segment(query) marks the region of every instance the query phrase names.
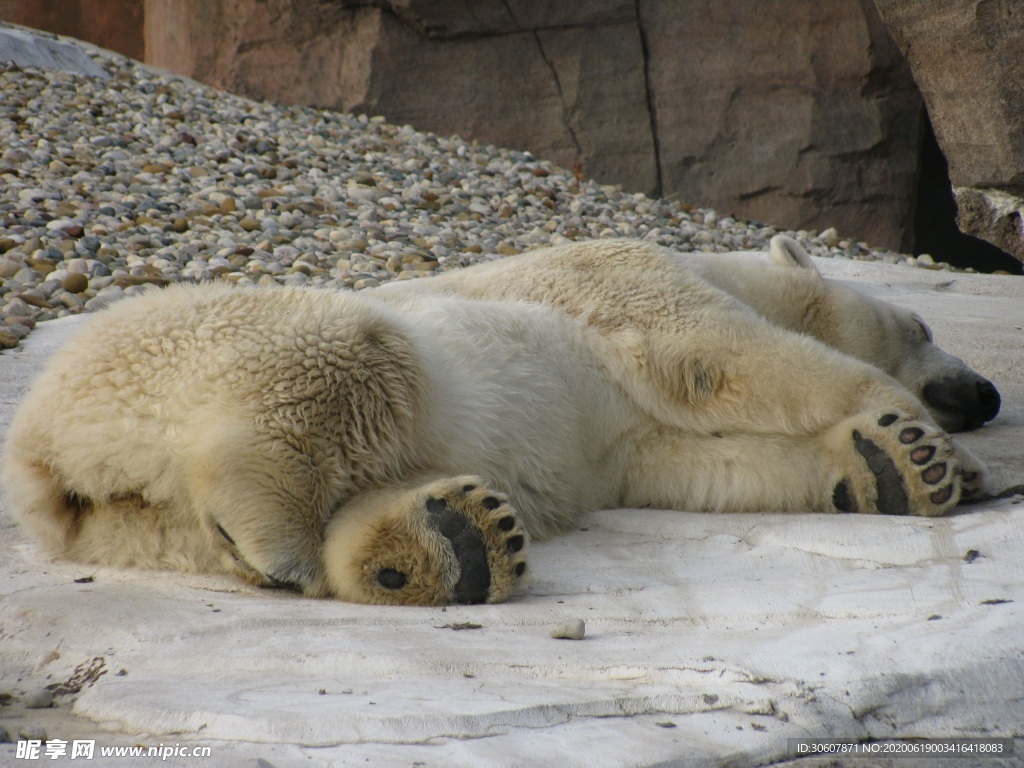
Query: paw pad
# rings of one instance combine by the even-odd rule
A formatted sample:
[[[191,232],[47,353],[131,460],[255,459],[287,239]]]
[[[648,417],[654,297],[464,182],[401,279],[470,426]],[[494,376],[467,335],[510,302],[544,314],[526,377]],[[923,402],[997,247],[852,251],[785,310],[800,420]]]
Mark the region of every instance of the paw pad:
[[[932,485],[939,483],[946,475],[947,469],[945,463],[939,463],[924,470],[921,474],[921,476],[925,483]]]
[[[902,430],[899,435],[900,442],[906,445],[913,444],[922,438],[925,434],[922,429],[915,427],[907,427]]]
[[[408,578],[406,574],[394,568],[383,568],[376,574],[376,578],[379,584],[385,588],[391,590],[395,590],[400,589],[406,585]]]
[[[872,418],[870,422],[858,422],[863,427],[852,429],[853,447],[859,458],[858,465],[832,489],[832,507],[841,512],[855,511],[897,515],[915,514],[932,515],[942,514],[949,505],[957,500],[960,489],[960,469],[948,437],[927,423],[915,421],[907,416],[889,412]]]
[[[446,503],[443,499],[430,498],[427,502],[428,517],[431,525],[439,533],[450,541],[452,548],[460,566],[460,577],[453,590],[453,599],[459,603],[470,604],[486,602],[491,584],[491,576],[485,543],[481,534],[466,515]]]
[[[428,498],[426,502],[427,520],[431,528],[448,540],[458,565],[459,578],[452,591],[451,601],[468,604],[504,599],[512,587],[512,581],[526,572],[526,564],[522,561],[527,543],[525,532],[504,495],[490,490],[478,483],[464,483],[460,492],[447,491]]]
[[[936,450],[934,446],[923,446],[914,449],[910,455],[911,460],[914,464],[921,465],[925,465],[934,457]]]
[[[851,495],[847,482],[844,480],[837,484],[833,491],[832,501],[835,508],[841,512],[847,513],[856,511],[855,501]]]
[[[872,441],[866,438],[858,431],[854,429],[853,436],[857,451],[861,454],[876,479],[877,493],[875,504],[881,514],[904,515],[909,514],[909,502],[902,478],[896,465],[885,451]]]

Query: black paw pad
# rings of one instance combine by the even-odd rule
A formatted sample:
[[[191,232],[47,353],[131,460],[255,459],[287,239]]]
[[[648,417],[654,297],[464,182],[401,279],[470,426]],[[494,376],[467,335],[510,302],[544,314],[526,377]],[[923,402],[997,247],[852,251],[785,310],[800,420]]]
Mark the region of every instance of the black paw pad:
[[[856,505],[854,499],[850,494],[847,482],[844,480],[837,484],[834,489],[832,497],[833,505],[841,512],[847,513],[856,511]]]
[[[506,543],[508,551],[513,552],[519,552],[523,547],[525,542],[523,535],[517,535],[509,538]]]
[[[950,485],[931,494],[929,498],[935,504],[944,504],[949,501],[953,494],[953,487]]]
[[[879,426],[886,427],[892,424],[899,419],[896,414],[885,414],[877,422]]]
[[[868,467],[875,476],[877,493],[876,506],[881,514],[901,515],[909,514],[909,502],[899,471],[887,453],[873,442],[863,437],[859,431],[853,430],[853,437],[857,451],[864,457]]]
[[[455,555],[460,565],[460,577],[454,588],[453,597],[455,602],[463,604],[473,604],[485,602],[489,594],[491,579],[485,544],[480,532],[465,515],[449,506],[443,499],[429,498],[426,504],[430,525],[441,535],[450,540]]]
[[[407,582],[407,576],[402,572],[392,568],[384,568],[376,573],[376,579],[380,585],[389,590],[395,590],[403,588]]]
[[[921,473],[923,481],[930,485],[934,485],[940,482],[946,475],[947,469],[945,463],[940,463],[928,468]]]
[[[922,446],[913,450],[910,455],[911,460],[914,464],[921,465],[927,464],[932,458],[936,451],[935,446]]]
[[[899,437],[900,442],[908,445],[913,443],[920,439],[924,435],[924,431],[916,427],[907,427],[900,432]]]
[[[482,502],[485,507],[489,510],[493,510],[498,508],[503,503],[498,498],[494,497],[486,497]]]
[[[476,489],[477,486],[473,484],[467,484],[462,487],[462,490],[464,493],[468,493]]]
[[[504,532],[511,531],[515,526],[516,522],[514,516],[505,516],[499,520],[497,524],[499,529]]]
[[[520,562],[515,566],[514,570],[516,577],[521,577],[525,573],[526,569],[526,562]]]
[[[963,480],[968,483],[972,483],[976,480],[978,476],[978,472],[964,472],[962,475]]]

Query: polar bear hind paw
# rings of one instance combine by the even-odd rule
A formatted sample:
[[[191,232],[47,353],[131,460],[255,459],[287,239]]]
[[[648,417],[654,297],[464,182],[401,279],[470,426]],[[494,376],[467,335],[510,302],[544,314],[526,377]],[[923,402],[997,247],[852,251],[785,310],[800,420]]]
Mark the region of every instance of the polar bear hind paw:
[[[832,496],[832,504],[839,512],[860,512],[899,515],[941,516],[960,500],[962,483],[967,486],[977,473],[963,473],[955,454],[951,439],[933,426],[896,412],[885,412],[872,416],[850,430],[849,443],[852,448],[853,471],[835,486]]]
[[[508,599],[526,572],[527,534],[505,495],[487,488],[478,477],[463,476],[430,483],[402,494],[384,494],[381,500],[328,530],[325,558],[333,593],[344,599],[383,604],[427,605],[497,603]]]

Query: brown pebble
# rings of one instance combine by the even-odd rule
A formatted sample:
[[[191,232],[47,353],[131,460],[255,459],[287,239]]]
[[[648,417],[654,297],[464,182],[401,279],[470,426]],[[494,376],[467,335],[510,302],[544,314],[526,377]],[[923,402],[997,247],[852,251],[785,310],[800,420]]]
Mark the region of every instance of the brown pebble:
[[[29,305],[38,308],[49,309],[53,307],[44,297],[27,292],[22,293],[8,294],[8,300],[17,298]]]
[[[52,259],[41,257],[31,257],[26,259],[25,260],[25,264],[31,268],[43,274],[48,274],[56,269],[56,262]]]
[[[65,291],[76,294],[84,292],[88,287],[89,279],[84,273],[69,273],[63,281],[62,286]]]
[[[146,275],[122,275],[115,278],[112,284],[122,288],[125,288],[137,285],[152,284],[162,287],[169,284],[170,280],[162,277]]]
[[[10,349],[16,347],[19,342],[18,336],[13,332],[5,328],[0,328],[0,349]]]

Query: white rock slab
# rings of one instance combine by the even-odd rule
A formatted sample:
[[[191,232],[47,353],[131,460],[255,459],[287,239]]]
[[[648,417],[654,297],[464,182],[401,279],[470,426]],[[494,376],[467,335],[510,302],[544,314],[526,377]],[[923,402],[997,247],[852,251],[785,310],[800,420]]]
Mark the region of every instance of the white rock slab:
[[[0,514],[0,691],[15,694],[14,705],[0,709],[0,722],[10,732],[41,724],[51,737],[96,739],[98,744],[210,746],[217,762],[261,759],[270,765],[623,766],[647,765],[754,766],[786,759],[787,738],[829,736],[863,739],[988,735],[1024,738],[1024,507],[1019,497],[976,505],[946,519],[771,514],[723,515],[651,510],[612,510],[593,513],[570,535],[534,546],[529,594],[507,605],[430,609],[365,607],[250,588],[229,579],[95,568],[43,560],[34,546],[1,510]],[[822,261],[822,269],[845,279],[870,280],[870,291],[922,312],[941,343],[995,380],[1005,398],[996,423],[966,438],[973,450],[991,464],[1001,485],[1024,484],[1024,282],[1020,278],[959,275],[872,264]],[[5,430],[17,401],[45,357],[80,321],[43,323],[17,350],[0,354],[0,428]],[[80,693],[59,695],[54,710],[24,710],[23,694],[60,682],[82,683]],[[550,628],[584,619],[587,636],[576,643],[550,638]],[[200,765],[202,761],[170,757],[166,765]],[[0,763],[15,746],[0,745]]]

